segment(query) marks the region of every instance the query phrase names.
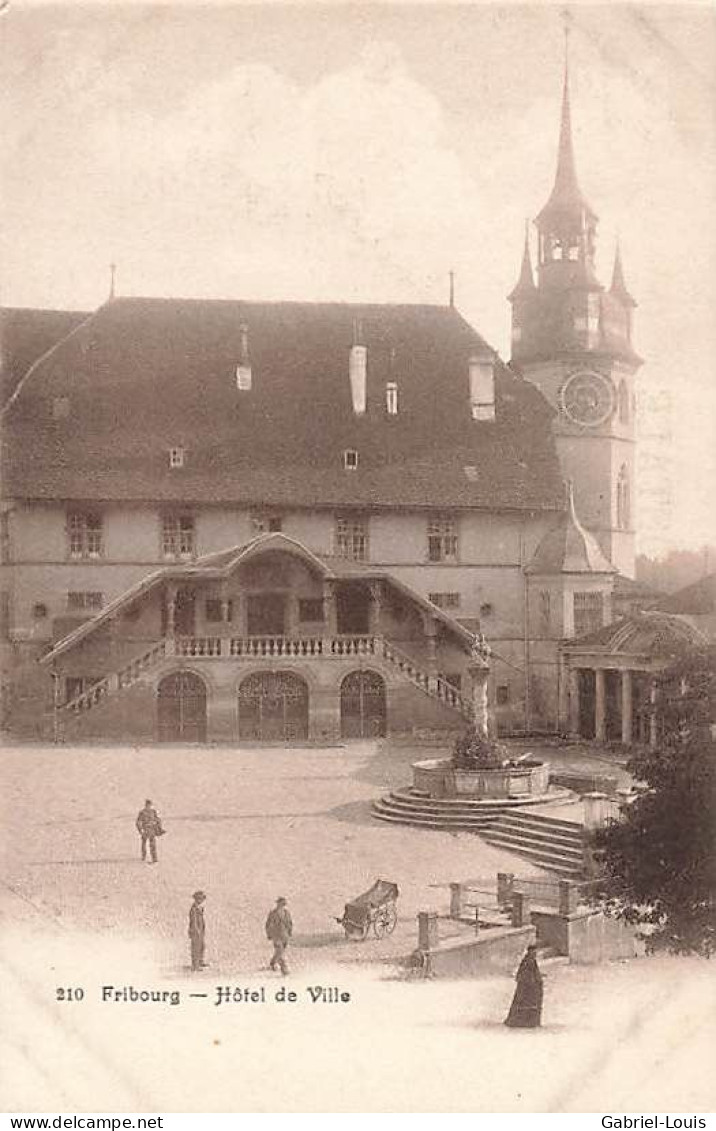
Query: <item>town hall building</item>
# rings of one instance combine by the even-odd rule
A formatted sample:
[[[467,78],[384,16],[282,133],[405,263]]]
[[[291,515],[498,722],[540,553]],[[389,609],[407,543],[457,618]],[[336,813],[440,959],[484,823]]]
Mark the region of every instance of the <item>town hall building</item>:
[[[406,732],[464,729],[471,714],[470,664],[476,633],[484,634],[491,646],[490,695],[499,731],[559,733],[593,709],[565,666],[564,642],[599,632],[615,619],[617,599],[634,575],[635,375],[641,363],[632,343],[633,307],[618,250],[608,290],[595,275],[596,215],[578,187],[573,149],[568,81],[565,75],[556,175],[551,195],[537,217],[536,274],[527,238],[519,279],[512,293],[512,359],[507,365],[454,307],[115,297],[90,313],[5,309],[2,324],[4,398],[0,608],[4,669],[4,724],[19,733],[176,741],[323,741]]]

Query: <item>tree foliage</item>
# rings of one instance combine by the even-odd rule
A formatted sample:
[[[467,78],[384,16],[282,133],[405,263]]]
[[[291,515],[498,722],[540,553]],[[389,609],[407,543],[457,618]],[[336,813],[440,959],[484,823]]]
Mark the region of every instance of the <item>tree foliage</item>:
[[[716,720],[716,648],[707,648],[690,654],[665,672],[659,684],[660,745],[657,750],[638,751],[626,767],[645,789],[625,810],[624,819],[597,833],[597,857],[604,871],[602,894],[608,910],[629,922],[642,924],[648,949],[709,955],[716,950],[716,744],[713,725]]]

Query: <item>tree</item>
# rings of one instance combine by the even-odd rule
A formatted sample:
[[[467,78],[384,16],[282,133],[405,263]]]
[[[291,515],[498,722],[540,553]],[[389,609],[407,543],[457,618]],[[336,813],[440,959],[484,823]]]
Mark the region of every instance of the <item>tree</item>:
[[[641,924],[648,949],[709,955],[716,950],[716,743],[714,733],[716,718],[716,648],[706,648],[689,654],[665,672],[659,682],[658,698],[661,735],[659,749],[638,752],[628,764],[628,771],[646,788],[625,810],[622,820],[599,831],[596,838],[596,856],[604,871],[601,895],[605,909],[628,922]]]

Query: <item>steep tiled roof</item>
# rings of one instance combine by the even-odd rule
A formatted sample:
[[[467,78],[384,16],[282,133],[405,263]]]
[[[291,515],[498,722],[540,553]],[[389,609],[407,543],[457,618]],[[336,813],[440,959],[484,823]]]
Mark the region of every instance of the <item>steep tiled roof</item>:
[[[31,367],[33,363],[89,316],[87,312],[44,310],[24,308],[2,308],[0,312],[0,404],[5,405],[21,379]]]
[[[716,610],[716,573],[712,573],[689,585],[661,599],[654,607],[657,610],[667,613],[697,616],[713,614]]]
[[[549,575],[567,573],[595,573],[614,574],[616,570],[603,553],[595,537],[581,525],[575,511],[573,495],[570,483],[569,488],[567,506],[553,526],[542,539],[526,571],[532,574]]]
[[[4,494],[29,498],[257,503],[300,506],[441,506],[538,509],[558,507],[561,497],[558,464],[550,427],[550,409],[540,393],[497,360],[495,423],[471,420],[468,395],[468,358],[496,355],[452,307],[388,306],[145,299],[116,299],[107,303],[27,378],[5,421]],[[353,412],[347,368],[355,321],[359,320],[368,354],[367,405],[362,417]],[[236,390],[236,368],[240,357],[242,326],[247,326],[253,383],[250,391]],[[386,413],[385,384],[398,383],[399,414]],[[185,467],[169,469],[168,448],[185,447]],[[358,451],[358,469],[344,471],[342,456],[346,448]],[[52,410],[63,397],[63,413]]]

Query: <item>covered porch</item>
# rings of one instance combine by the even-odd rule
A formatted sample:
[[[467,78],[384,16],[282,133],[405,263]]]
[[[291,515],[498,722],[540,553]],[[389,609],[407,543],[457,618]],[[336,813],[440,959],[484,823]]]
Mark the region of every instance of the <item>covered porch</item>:
[[[641,745],[657,746],[660,736],[660,727],[657,678],[661,671],[685,652],[703,642],[702,635],[684,620],[661,613],[645,612],[617,622],[583,638],[562,642],[560,657],[560,727],[563,732],[602,744]]]

